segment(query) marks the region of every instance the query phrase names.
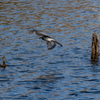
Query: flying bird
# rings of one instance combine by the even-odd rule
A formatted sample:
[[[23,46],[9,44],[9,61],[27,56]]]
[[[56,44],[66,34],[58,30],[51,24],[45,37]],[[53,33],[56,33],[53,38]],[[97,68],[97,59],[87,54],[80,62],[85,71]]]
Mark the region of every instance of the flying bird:
[[[33,29],[31,32],[36,35],[40,36],[41,39],[45,41],[46,41],[48,49],[48,50],[52,50],[56,45],[57,44],[59,44],[62,48],[62,44],[61,44],[54,39],[52,38],[48,35],[44,33],[37,31],[39,30]]]

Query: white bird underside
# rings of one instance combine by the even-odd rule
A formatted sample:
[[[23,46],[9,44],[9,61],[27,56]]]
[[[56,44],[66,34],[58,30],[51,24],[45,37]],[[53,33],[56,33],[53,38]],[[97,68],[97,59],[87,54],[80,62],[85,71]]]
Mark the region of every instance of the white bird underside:
[[[51,38],[47,38],[44,40],[49,41],[55,41],[55,40]]]

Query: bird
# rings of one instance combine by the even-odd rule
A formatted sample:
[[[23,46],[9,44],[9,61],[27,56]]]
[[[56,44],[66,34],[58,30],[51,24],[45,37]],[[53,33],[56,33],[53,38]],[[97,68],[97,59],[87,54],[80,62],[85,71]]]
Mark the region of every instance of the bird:
[[[59,44],[62,48],[63,45],[55,40],[55,39],[52,38],[48,35],[35,29],[31,30],[32,33],[41,37],[39,38],[45,41],[46,41],[48,50],[53,50],[51,49],[55,48],[56,44]]]

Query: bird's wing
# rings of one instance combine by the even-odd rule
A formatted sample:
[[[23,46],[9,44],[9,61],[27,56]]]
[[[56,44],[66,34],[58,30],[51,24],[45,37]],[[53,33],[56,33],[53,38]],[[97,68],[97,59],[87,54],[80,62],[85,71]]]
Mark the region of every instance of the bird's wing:
[[[45,36],[46,37],[50,37],[50,36],[44,33],[40,32],[36,35],[42,36],[41,37]]]
[[[52,50],[56,45],[55,41],[47,41],[47,44],[48,50]]]
[[[44,33],[37,31],[39,30],[34,29],[30,31],[32,32],[32,33],[36,35],[39,35],[41,37],[45,36],[46,37],[50,37],[50,36]]]

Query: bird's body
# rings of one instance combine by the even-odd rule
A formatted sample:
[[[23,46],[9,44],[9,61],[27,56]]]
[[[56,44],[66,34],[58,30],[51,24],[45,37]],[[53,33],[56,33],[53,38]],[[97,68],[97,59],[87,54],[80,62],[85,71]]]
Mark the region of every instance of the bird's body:
[[[61,46],[63,45],[61,44],[54,39],[52,38],[48,35],[44,33],[38,31],[34,29],[31,31],[31,32],[36,35],[39,35],[42,40],[46,41],[48,49],[49,50],[53,49],[56,45],[57,44],[59,44]]]

